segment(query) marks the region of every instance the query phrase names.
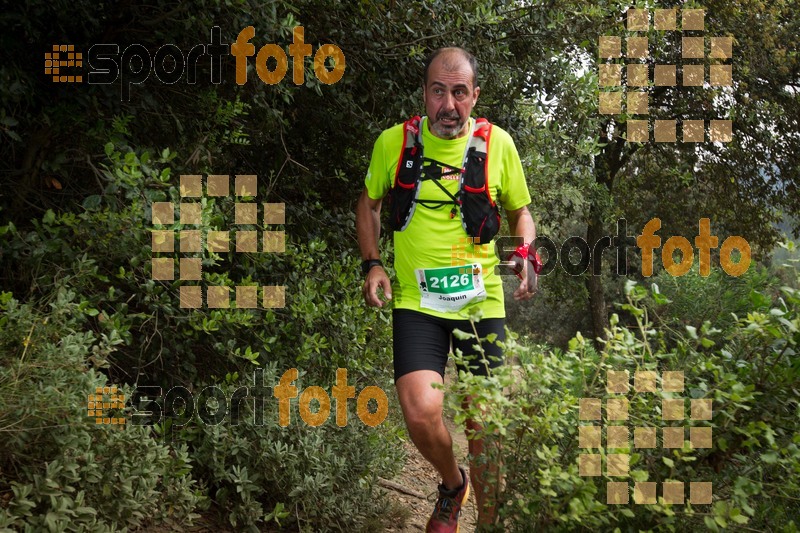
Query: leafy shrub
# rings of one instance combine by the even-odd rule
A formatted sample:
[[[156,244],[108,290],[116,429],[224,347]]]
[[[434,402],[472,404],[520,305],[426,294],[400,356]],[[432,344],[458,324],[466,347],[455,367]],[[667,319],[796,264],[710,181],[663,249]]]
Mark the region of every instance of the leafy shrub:
[[[82,212],[56,214],[51,211],[25,231],[10,225],[0,228],[7,243],[6,270],[13,264],[14,290],[43,299],[63,288],[78,302],[75,323],[52,325],[54,337],[72,332],[86,339],[111,339],[114,349],[97,354],[84,351],[74,357],[83,365],[106,361],[101,370],[114,385],[161,387],[165,392],[178,385],[197,391],[210,384],[231,388],[245,384],[227,376],[251,376],[256,368],[264,368],[269,388],[286,369],[299,368],[304,385],[333,386],[337,368],[348,368],[349,383],[358,389],[372,384],[391,392],[388,314],[365,308],[361,294],[360,259],[352,254],[353,242],[341,236],[356,233],[351,210],[327,210],[320,204],[287,205],[287,238],[285,254],[202,254],[203,272],[210,283],[232,287],[241,283],[286,284],[286,308],[270,310],[213,309],[188,311],[179,307],[179,282],[152,281],[150,270],[151,246],[149,205],[156,201],[181,201],[168,165],[173,156],[167,149],[156,157],[111,144],[106,147],[109,162],[104,171],[106,194],[85,199]],[[199,426],[196,419],[180,428],[180,413],[165,412],[165,422],[155,428],[163,439],[157,448],[192,461],[194,482],[199,490],[213,498],[236,528],[254,528],[265,521],[278,520],[307,530],[351,529],[381,513],[383,502],[371,495],[377,474],[388,476],[400,468],[396,412],[379,428],[364,427],[352,411],[349,427],[278,427],[273,397],[267,394],[266,425],[242,419],[238,425]],[[202,213],[209,229],[228,229],[235,209],[232,198],[206,198]],[[31,442],[22,440],[9,447],[9,461],[24,456]],[[154,439],[144,428],[129,429],[150,443]],[[102,466],[111,466],[111,455],[103,455]],[[50,315],[38,305],[40,316]],[[158,513],[144,513],[156,520]]]
[[[96,425],[94,419],[87,417],[87,395],[106,384],[106,377],[97,371],[121,340],[113,334],[98,336],[83,330],[89,307],[71,289],[62,287],[54,293],[47,313],[38,312],[31,303],[21,304],[8,293],[0,293],[0,434],[4,443],[0,451],[0,492],[14,493],[0,508],[0,528],[12,527],[28,531],[111,531],[126,527],[139,527],[153,522],[190,523],[200,496],[190,475],[191,464],[184,446],[174,448],[152,441],[146,428]]]
[[[652,328],[646,299],[669,305],[662,295],[631,283],[627,291],[629,302],[621,307],[636,319],[636,327],[622,328],[616,315],[612,317],[612,330],[600,354],[578,334],[566,352],[518,345],[512,334],[505,346],[508,355],[518,362],[498,369],[491,377],[462,376],[452,387],[451,400],[456,407],[467,393],[477,398],[483,409],[476,407],[459,416],[460,421],[469,416],[482,422],[488,444],[487,459],[499,464],[504,481],[498,496],[501,529],[510,531],[639,530],[658,528],[669,530],[719,529],[740,524],[783,531],[797,531],[800,455],[800,429],[797,422],[800,411],[800,369],[796,352],[800,336],[800,290],[795,287],[771,287],[748,298],[749,308],[722,331],[706,321],[699,329],[688,328],[667,345],[664,335]],[[654,505],[606,505],[606,481],[626,480],[613,477],[580,477],[578,465],[579,398],[609,398],[604,386],[607,370],[625,370],[684,371],[685,393],[630,393],[630,426],[678,425],[661,421],[661,399],[677,396],[713,399],[712,421],[683,421],[684,425],[713,427],[713,448],[693,450],[687,441],[682,449],[624,449],[617,452],[630,454],[630,481],[712,481],[714,497],[713,506],[669,505],[660,498]]]
[[[655,314],[654,322],[660,330],[677,330],[678,334],[684,333],[686,326],[699,329],[706,320],[719,329],[728,329],[736,322],[735,315],[745,314],[754,305],[758,305],[764,298],[771,299],[777,291],[774,289],[775,281],[764,267],[754,264],[742,276],[736,277],[730,276],[718,267],[711,269],[708,277],[704,277],[699,274],[699,268],[696,264],[683,276],[676,277],[663,270],[653,278],[652,283],[657,287],[654,297],[649,298],[648,304]]]
[[[291,400],[291,418],[288,427],[279,426],[278,402],[272,395],[272,386],[278,382],[283,372],[275,363],[269,363],[262,374],[241,378],[237,375],[229,375],[217,385],[229,399],[240,386],[253,386],[254,380],[266,385],[263,404],[250,400],[243,402],[236,416],[216,425],[204,423],[195,413],[191,420],[183,420],[180,427],[167,427],[164,432],[176,441],[187,443],[197,467],[194,472],[210,487],[210,496],[228,515],[230,524],[239,530],[257,531],[269,509],[268,519],[305,531],[353,530],[382,513],[386,502],[376,501],[373,492],[378,475],[391,477],[402,464],[401,447],[389,445],[398,441],[397,426],[388,420],[374,428],[364,425],[355,413],[355,399],[348,401],[347,426],[339,428],[335,422],[335,401],[331,400],[331,418],[318,427],[310,427],[299,416],[296,399]],[[322,383],[302,374],[295,383],[299,394],[310,385],[322,386],[330,396],[332,383]],[[348,385],[355,386],[356,394],[364,387],[348,374]]]

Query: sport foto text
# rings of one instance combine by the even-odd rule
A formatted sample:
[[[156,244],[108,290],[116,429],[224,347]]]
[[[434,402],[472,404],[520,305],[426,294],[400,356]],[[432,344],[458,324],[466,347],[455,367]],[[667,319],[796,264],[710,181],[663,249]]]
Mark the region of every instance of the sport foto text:
[[[231,425],[236,425],[240,417],[241,404],[249,399],[254,400],[253,421],[255,425],[264,425],[264,403],[268,395],[269,387],[264,386],[263,368],[254,371],[254,383],[252,387],[240,386],[228,397],[220,387],[214,385],[205,387],[196,396],[184,386],[173,387],[164,395],[160,386],[136,386],[130,405],[132,411],[131,425],[158,425],[164,418],[170,418],[172,427],[183,427],[193,419],[195,412],[202,423],[209,425],[218,425],[228,419]],[[283,373],[278,384],[273,387],[271,397],[278,398],[279,425],[286,428],[291,422],[291,399],[298,398],[300,417],[307,425],[314,427],[320,426],[330,418],[331,400],[325,389],[319,386],[308,386],[300,392],[293,383],[300,377],[297,368],[290,368]],[[367,386],[356,395],[355,387],[348,384],[347,369],[337,368],[336,381],[330,393],[336,401],[335,416],[336,426],[343,427],[348,423],[348,399],[356,398],[357,417],[366,425],[374,427],[382,423],[388,414],[388,398],[383,390],[376,386]],[[312,403],[315,399],[319,405],[312,411]],[[370,407],[369,400],[374,400],[374,411]]]
[[[200,43],[193,46],[186,54],[176,44],[163,44],[152,57],[147,47],[138,43],[130,44],[121,51],[119,45],[111,43],[95,44],[88,49],[88,62],[90,69],[87,79],[89,84],[110,84],[119,79],[121,84],[121,97],[124,102],[130,100],[132,85],[143,85],[153,72],[160,83],[171,85],[178,83],[185,75],[185,82],[192,85],[197,83],[197,63],[205,56],[210,57],[210,81],[214,84],[221,84],[224,58],[233,56],[235,60],[235,81],[239,86],[247,83],[248,57],[255,56],[255,71],[263,83],[272,85],[282,82],[288,70],[288,56],[282,47],[274,43],[264,44],[258,51],[250,41],[255,35],[255,28],[251,26],[244,27],[238,34],[235,42],[229,45],[222,43],[220,26],[214,26],[211,30],[211,42],[207,44]],[[304,42],[304,28],[296,25],[293,29],[293,41],[288,47],[292,60],[292,80],[297,85],[305,84],[305,59],[313,54],[313,68],[317,79],[323,84],[330,85],[338,82],[343,76],[346,66],[344,53],[337,45],[323,44],[314,51],[311,45]],[[59,61],[58,51],[46,53],[46,67],[50,66],[54,81],[82,82],[84,76],[66,76],[63,67],[77,67],[82,65],[82,61]],[[82,57],[81,52],[75,53],[73,45],[65,46],[55,45],[54,49],[72,50],[68,57]],[[267,66],[270,59],[274,59],[274,69]],[[330,58],[334,64],[329,69],[326,64]]]

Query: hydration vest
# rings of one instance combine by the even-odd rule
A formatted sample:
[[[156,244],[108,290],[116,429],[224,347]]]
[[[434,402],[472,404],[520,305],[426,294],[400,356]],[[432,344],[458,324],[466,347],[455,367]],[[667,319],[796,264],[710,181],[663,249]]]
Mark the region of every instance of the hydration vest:
[[[488,147],[492,126],[485,118],[478,118],[470,132],[461,169],[444,171],[446,164],[424,157],[421,128],[422,118],[416,115],[404,123],[404,140],[393,186],[390,190],[390,226],[393,231],[403,231],[408,227],[418,204],[431,209],[453,204],[450,213],[452,219],[459,209],[462,225],[468,236],[479,238],[479,244],[488,244],[499,230],[501,220],[498,207],[491,197],[488,178]],[[451,200],[427,200],[419,198],[422,180],[431,180],[449,196]],[[438,181],[446,174],[459,174],[459,190],[454,196]]]

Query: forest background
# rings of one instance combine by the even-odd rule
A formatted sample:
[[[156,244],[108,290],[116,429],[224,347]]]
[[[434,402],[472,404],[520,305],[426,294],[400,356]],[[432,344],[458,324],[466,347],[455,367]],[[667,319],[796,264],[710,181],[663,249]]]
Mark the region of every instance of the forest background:
[[[0,14],[0,244],[0,530],[100,531],[184,528],[202,514],[241,530],[380,530],[403,514],[378,496],[377,479],[399,472],[405,435],[392,391],[390,314],[363,305],[353,211],[374,141],[382,129],[422,112],[421,73],[425,54],[439,46],[462,45],[479,58],[481,95],[475,111],[513,134],[525,168],[538,232],[559,243],[578,235],[592,248],[624,218],[632,236],[654,217],[663,222],[658,235],[694,238],[704,217],[719,240],[741,235],[751,246],[752,264],[743,276],[728,276],[720,267],[719,249],[712,250],[709,276],[694,267],[681,277],[667,273],[657,249],[654,276],[642,277],[640,256],[630,249],[628,275],[618,275],[613,249],[592,259],[599,275],[569,275],[561,267],[544,277],[533,304],[507,304],[512,339],[506,347],[511,365],[488,380],[463,379],[450,390],[454,403],[464,394],[484,394],[491,408],[482,414],[493,443],[489,453],[504,457],[499,529],[556,531],[632,529],[797,531],[800,513],[800,379],[797,252],[790,238],[798,232],[800,169],[800,19],[795,1],[622,2],[358,1],[43,2],[6,3]],[[180,281],[153,280],[153,203],[181,201],[180,175],[257,175],[257,195],[238,200],[285,204],[285,223],[249,225],[255,231],[285,231],[284,253],[201,252],[202,283],[219,286],[286,285],[285,307],[272,309],[186,309],[180,306]],[[44,62],[56,43],[85,53],[95,44],[140,45],[153,57],[165,43],[188,51],[211,40],[215,25],[227,47],[247,25],[255,27],[254,51],[273,42],[287,51],[297,25],[312,48],[335,43],[347,61],[339,82],[323,85],[306,58],[303,84],[294,84],[292,68],[278,84],[262,83],[250,58],[247,83],[238,86],[231,55],[221,61],[221,83],[213,83],[210,56],[199,57],[196,83],[159,81],[153,73],[126,96],[119,78],[108,84],[88,83],[89,62],[65,69],[84,76],[83,83],[53,82]],[[340,367],[357,391],[374,384],[389,393],[389,418],[374,428],[361,423],[352,400],[345,428],[330,419],[318,428],[301,423],[294,405],[292,426],[280,427],[271,388],[288,368],[299,368],[298,390],[317,384],[330,393]],[[252,401],[220,424],[207,424],[199,412],[157,402],[163,415],[156,424],[132,425],[130,398],[140,387],[183,388],[195,395],[212,385],[229,397],[241,386],[253,386],[256,375],[268,386],[262,421]],[[630,438],[626,446],[582,446],[582,398],[616,399],[623,393],[630,403]],[[634,446],[634,426],[661,426],[665,399],[686,398],[683,425],[713,430],[711,448],[693,447],[690,428],[682,447],[642,448]],[[599,57],[600,36],[619,36],[624,55],[629,37],[647,37],[650,84],[635,88],[624,67],[616,88],[599,77],[629,59]],[[114,413],[129,420],[123,427],[98,423],[87,415],[87,397],[103,386],[118,386],[130,405]],[[649,115],[599,113],[599,93],[633,89],[648,92]],[[731,142],[682,142],[683,120],[732,120]],[[628,142],[628,122],[678,119],[676,142]],[[235,196],[199,200],[204,230],[226,231],[236,217]],[[607,391],[608,372],[653,371],[658,378],[655,394]],[[654,85],[655,64],[675,65],[679,83],[686,65],[703,65],[704,86]],[[713,502],[691,503],[690,482],[713,482]],[[657,501],[634,505],[634,483],[657,483]],[[710,58],[710,38],[732,37],[732,58]],[[704,38],[703,58],[682,58],[683,36]],[[662,494],[667,482],[685,482],[685,503],[670,503]],[[676,30],[655,29],[655,11],[675,8]],[[689,414],[692,400],[712,400],[712,419],[697,420]],[[649,22],[644,30],[627,30],[629,8],[645,9]],[[583,454],[602,457],[600,476],[580,475]],[[630,474],[614,477],[607,469],[610,455],[626,455]],[[608,505],[612,484],[625,481],[630,505]],[[683,28],[682,12],[703,9],[703,30]],[[667,371],[684,373],[683,393],[663,390]],[[711,71],[730,64],[730,85],[710,84]],[[178,221],[160,229],[180,230]]]

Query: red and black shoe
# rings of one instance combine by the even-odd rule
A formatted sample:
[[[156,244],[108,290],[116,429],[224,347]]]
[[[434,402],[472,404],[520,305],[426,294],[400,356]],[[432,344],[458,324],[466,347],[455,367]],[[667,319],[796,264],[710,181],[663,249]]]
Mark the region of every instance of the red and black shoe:
[[[461,488],[449,490],[441,483],[438,487],[439,496],[431,517],[427,523],[426,528],[426,533],[458,533],[459,529],[458,520],[461,509],[468,499],[470,487],[469,479],[464,469],[459,467],[461,473],[464,481]]]

